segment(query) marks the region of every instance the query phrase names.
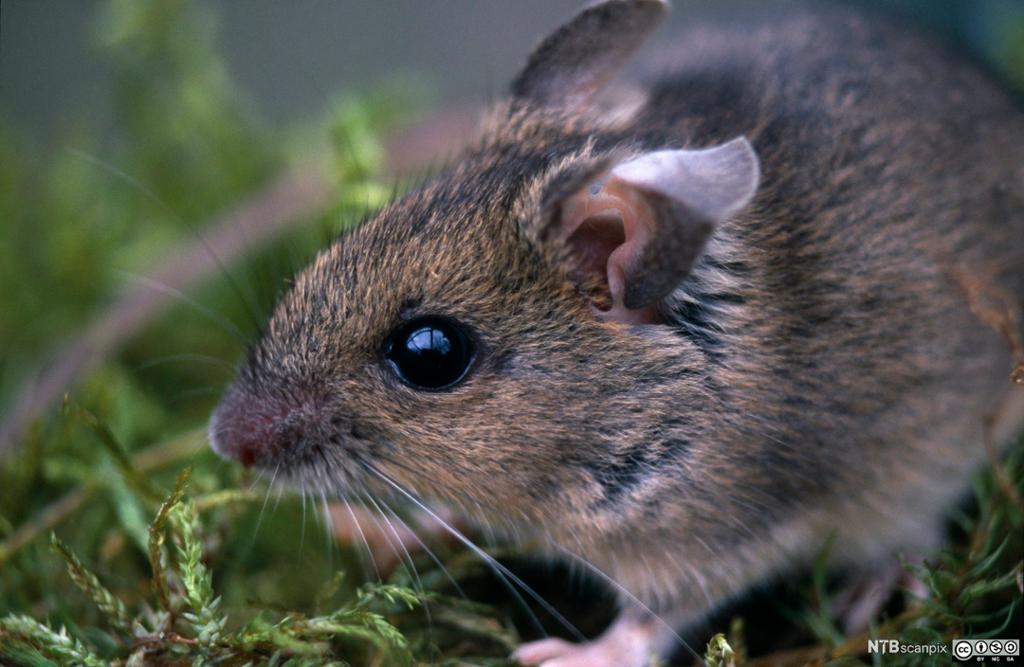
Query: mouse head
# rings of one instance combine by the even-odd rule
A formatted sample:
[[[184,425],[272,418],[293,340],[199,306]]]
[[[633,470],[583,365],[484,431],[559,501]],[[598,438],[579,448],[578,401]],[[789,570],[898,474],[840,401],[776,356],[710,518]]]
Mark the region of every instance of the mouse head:
[[[686,280],[718,224],[748,205],[758,183],[758,161],[746,139],[700,149],[646,145],[627,129],[605,123],[589,107],[592,98],[660,20],[666,8],[660,1],[610,1],[588,8],[542,43],[514,82],[510,101],[497,111],[482,141],[452,168],[387,207],[320,254],[284,296],[211,421],[210,438],[217,452],[300,484],[342,493],[394,491],[395,484],[417,495],[441,499],[492,523],[584,531],[622,520],[618,506],[648,489],[661,457],[670,457],[702,434],[702,415],[714,412],[713,397],[703,384],[705,354],[664,320],[662,305]],[[693,420],[665,422],[682,404],[696,416]]]

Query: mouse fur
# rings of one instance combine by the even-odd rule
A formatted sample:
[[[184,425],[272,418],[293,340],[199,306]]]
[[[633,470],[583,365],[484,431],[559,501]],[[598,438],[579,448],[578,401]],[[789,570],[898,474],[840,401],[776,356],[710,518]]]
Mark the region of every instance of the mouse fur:
[[[681,632],[756,583],[812,558],[830,538],[836,561],[859,564],[937,546],[942,518],[984,456],[981,423],[1002,405],[1003,443],[1024,421],[1024,390],[1008,379],[1013,360],[1003,336],[977,316],[964,275],[1006,309],[1017,332],[1024,283],[1024,112],[988,76],[936,41],[886,20],[843,10],[799,12],[743,23],[696,24],[666,39],[618,99],[611,78],[654,29],[665,6],[649,0],[608,0],[588,8],[542,43],[465,154],[322,251],[285,293],[211,422],[211,441],[222,454],[277,473],[280,479],[333,493],[395,494],[378,472],[420,498],[455,508],[467,518],[604,573],[622,587],[624,620],[589,646],[544,644],[516,655],[524,664],[640,664],[675,643],[665,624]],[[682,279],[654,302],[617,309],[612,279],[585,270],[559,225],[567,202],[615,175],[616,166],[655,151],[719,147],[739,137],[757,154],[756,192],[735,212],[706,224]],[[465,381],[446,391],[417,391],[396,378],[380,353],[396,326],[422,315],[442,315],[468,327],[476,353]],[[690,202],[639,188],[655,217],[689,210]],[[654,258],[671,264],[679,249]]]

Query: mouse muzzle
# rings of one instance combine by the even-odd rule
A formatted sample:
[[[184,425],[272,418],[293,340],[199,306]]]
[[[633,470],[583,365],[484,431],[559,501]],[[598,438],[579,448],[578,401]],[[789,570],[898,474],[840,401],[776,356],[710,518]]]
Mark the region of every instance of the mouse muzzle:
[[[320,420],[315,402],[294,397],[276,396],[258,396],[247,390],[233,387],[214,413],[209,426],[209,438],[211,446],[221,457],[239,462],[248,467],[272,467],[278,465],[284,458],[299,454],[306,444],[315,440],[323,429],[319,425]]]

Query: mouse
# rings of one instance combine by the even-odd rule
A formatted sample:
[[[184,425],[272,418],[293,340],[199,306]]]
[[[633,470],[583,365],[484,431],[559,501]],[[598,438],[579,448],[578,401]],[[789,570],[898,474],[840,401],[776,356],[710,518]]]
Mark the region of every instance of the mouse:
[[[447,508],[517,544],[531,544],[608,582],[621,601],[617,618],[599,637],[577,642],[551,638],[525,643],[512,655],[521,665],[639,667],[675,651],[682,635],[751,587],[812,560],[827,540],[835,563],[867,569],[900,553],[927,552],[942,542],[942,518],[984,460],[983,423],[992,418],[999,446],[1007,446],[1024,425],[1024,395],[1011,341],[1019,341],[1024,290],[1024,118],[1020,104],[984,71],[946,45],[888,19],[834,7],[695,23],[654,41],[669,8],[662,0],[605,0],[590,4],[539,43],[464,153],[324,248],[285,291],[210,420],[209,440],[218,454],[297,486],[342,496],[366,493]]]

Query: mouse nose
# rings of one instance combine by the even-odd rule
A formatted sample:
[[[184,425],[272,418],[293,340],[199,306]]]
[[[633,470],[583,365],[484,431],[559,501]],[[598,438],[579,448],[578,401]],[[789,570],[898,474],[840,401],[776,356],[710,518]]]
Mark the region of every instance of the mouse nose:
[[[302,403],[280,399],[256,397],[241,391],[231,391],[212,416],[209,428],[209,438],[212,448],[222,457],[240,462],[247,467],[277,461],[300,446],[308,437],[313,425],[311,417],[314,411]]]

